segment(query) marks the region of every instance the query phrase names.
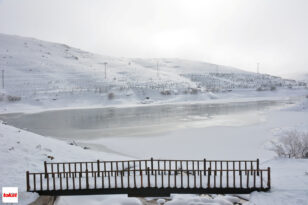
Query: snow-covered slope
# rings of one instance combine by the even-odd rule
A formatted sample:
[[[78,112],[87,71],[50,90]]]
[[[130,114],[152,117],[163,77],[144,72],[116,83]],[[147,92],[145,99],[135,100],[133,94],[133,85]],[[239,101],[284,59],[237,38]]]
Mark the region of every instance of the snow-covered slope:
[[[0,34],[0,70],[4,70],[4,89],[0,95],[0,101],[17,101],[21,99],[7,96],[14,96],[21,97],[22,102],[33,105],[57,104],[61,105],[74,104],[82,105],[97,104],[115,104],[123,102],[128,103],[135,103],[145,99],[164,100],[184,95],[242,88],[252,88],[276,86],[280,87],[295,86],[300,85],[295,81],[286,80],[276,77],[252,73],[229,67],[201,62],[176,59],[136,59],[118,58],[94,54],[62,44],[47,42],[29,38]],[[105,62],[107,69],[105,78]]]

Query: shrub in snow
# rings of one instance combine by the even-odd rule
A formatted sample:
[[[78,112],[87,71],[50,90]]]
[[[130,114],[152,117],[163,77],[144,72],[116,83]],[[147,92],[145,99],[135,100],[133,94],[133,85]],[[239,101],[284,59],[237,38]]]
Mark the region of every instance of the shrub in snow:
[[[255,90],[258,91],[262,91],[265,90],[261,87],[259,87]]]
[[[271,86],[270,89],[271,91],[275,91],[276,89],[276,87],[275,86]]]
[[[296,130],[292,130],[290,131],[286,131],[281,134],[277,141],[271,141],[272,145],[271,150],[275,152],[279,157],[296,158],[308,158],[308,133],[302,132],[300,132]]]
[[[108,99],[110,100],[114,99],[115,96],[114,93],[110,92],[112,93],[108,93]]]
[[[171,95],[171,91],[168,90],[164,90],[160,92],[160,94],[165,95]]]
[[[218,99],[218,96],[211,92],[209,92],[208,95],[209,98],[212,99]]]
[[[21,99],[21,97],[16,96],[12,96],[8,95],[7,98],[9,102],[14,102],[22,100]]]
[[[196,88],[191,88],[190,93],[193,94],[197,94],[198,93],[198,89]]]

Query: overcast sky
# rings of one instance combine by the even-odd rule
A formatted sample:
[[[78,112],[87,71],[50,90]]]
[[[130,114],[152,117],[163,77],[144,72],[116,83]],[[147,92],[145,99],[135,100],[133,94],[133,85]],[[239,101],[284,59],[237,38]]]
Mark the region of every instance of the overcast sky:
[[[174,57],[194,60],[198,60],[237,67],[245,70],[256,71],[257,62],[260,62],[260,69],[261,73],[279,74],[302,72],[308,72],[308,0],[156,0],[0,0],[0,32],[38,38],[44,40],[65,43],[86,50],[106,55],[120,57],[165,58]]]

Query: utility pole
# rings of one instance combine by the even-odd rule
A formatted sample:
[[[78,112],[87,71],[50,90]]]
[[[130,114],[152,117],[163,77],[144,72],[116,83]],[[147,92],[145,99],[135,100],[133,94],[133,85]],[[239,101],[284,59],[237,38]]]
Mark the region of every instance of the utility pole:
[[[105,66],[105,80],[107,77],[107,71],[106,73],[107,65],[109,63],[105,62],[103,63]]]
[[[159,77],[159,67],[158,69],[159,64],[157,60],[157,77]]]
[[[257,66],[257,72],[259,75],[259,65],[260,63],[258,61]]]
[[[4,70],[2,70],[2,87],[4,90]]]

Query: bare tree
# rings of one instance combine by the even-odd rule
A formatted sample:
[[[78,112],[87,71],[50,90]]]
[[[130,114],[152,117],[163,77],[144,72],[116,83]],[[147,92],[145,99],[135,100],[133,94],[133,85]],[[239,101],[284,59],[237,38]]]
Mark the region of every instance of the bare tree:
[[[271,141],[272,145],[271,150],[275,152],[279,157],[298,158],[308,158],[308,133],[304,132],[300,132],[296,130],[289,130],[291,131],[286,131],[281,134],[277,141]]]

